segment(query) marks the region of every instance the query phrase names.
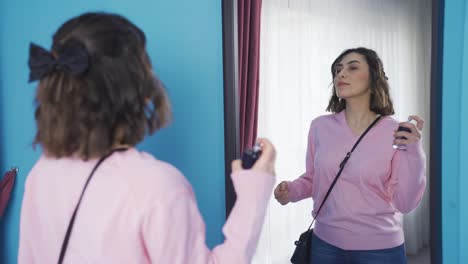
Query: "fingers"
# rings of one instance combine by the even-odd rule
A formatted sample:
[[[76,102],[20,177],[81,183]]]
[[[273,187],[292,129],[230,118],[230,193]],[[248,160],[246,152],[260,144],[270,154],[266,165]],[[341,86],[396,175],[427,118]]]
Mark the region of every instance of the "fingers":
[[[282,181],[275,189],[274,194],[275,198],[280,204],[284,205],[288,203],[289,203],[289,196],[287,183],[286,181]]]
[[[264,138],[259,138],[257,141],[260,145],[262,149],[262,153],[259,158],[255,163],[252,168],[254,170],[258,170],[266,172],[275,175],[275,168],[274,170],[276,156],[276,152],[274,147],[270,141]]]
[[[287,189],[287,182],[284,181],[280,183],[279,186],[279,190],[282,191],[286,191]]]
[[[260,138],[256,140],[260,145],[262,149],[262,153],[260,156],[259,160],[266,160],[272,162],[274,162],[276,157],[276,153],[275,149],[273,145],[268,139],[264,138]]]
[[[410,115],[409,118],[407,122],[403,122],[399,124],[399,126],[407,128],[411,131],[410,132],[406,131],[400,131],[396,130],[394,133],[394,138],[395,138],[393,142],[394,145],[406,145],[419,141],[421,138],[421,131],[424,126],[424,120],[418,116],[414,115]],[[411,120],[415,120],[416,124],[411,123]]]
[[[282,192],[279,188],[279,184],[275,189],[274,191],[274,195],[277,200],[280,196],[281,197]]]
[[[277,199],[279,202],[282,199],[286,192],[284,189],[284,181],[279,184],[278,184],[274,190],[274,195],[276,200]]]
[[[409,115],[409,120],[415,120],[417,122],[416,127],[420,130],[422,130],[424,126],[424,120],[418,116],[416,115],[411,115],[410,117]]]
[[[421,137],[419,132],[409,133],[410,132],[401,131],[397,131],[399,132],[395,132],[394,135],[395,138],[393,142],[394,145],[407,145],[418,141],[420,138]]]
[[[251,169],[254,170],[265,172],[274,176],[275,174],[274,166],[275,166],[276,153],[275,149],[273,145],[269,140],[264,138],[257,139],[257,141],[260,146],[262,151],[257,161],[256,161]],[[232,172],[244,169],[242,167],[242,162],[239,158],[238,160],[234,160],[231,164]]]
[[[410,139],[419,140],[421,138],[421,134],[420,133],[416,131],[411,133],[404,131],[398,131],[394,133],[394,137],[397,138],[405,137],[406,139]]]
[[[411,131],[411,133],[413,133],[417,131],[419,132],[417,128],[413,123],[407,122],[401,122],[403,123],[399,123],[399,126],[405,127],[410,129]]]
[[[394,145],[407,145],[415,142],[419,139],[394,139],[393,144]]]
[[[275,189],[275,193],[279,194],[278,195],[283,193],[288,192],[287,182],[284,181],[280,183]]]

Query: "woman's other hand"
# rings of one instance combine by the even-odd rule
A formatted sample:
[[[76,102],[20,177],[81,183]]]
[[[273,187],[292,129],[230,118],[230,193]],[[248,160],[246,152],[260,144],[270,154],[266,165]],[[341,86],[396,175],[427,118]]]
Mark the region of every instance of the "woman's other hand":
[[[289,198],[288,189],[288,183],[285,181],[283,181],[276,187],[274,191],[274,195],[276,199],[281,205],[285,205],[289,203],[290,202]]]

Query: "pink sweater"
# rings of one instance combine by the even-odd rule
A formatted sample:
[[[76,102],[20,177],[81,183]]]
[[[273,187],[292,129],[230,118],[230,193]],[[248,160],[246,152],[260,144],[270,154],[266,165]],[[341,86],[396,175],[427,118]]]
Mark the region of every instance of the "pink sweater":
[[[196,204],[195,196],[189,183],[180,172],[169,164],[154,159],[151,155],[131,149],[125,152],[115,153],[102,163],[90,182],[77,215],[64,263],[173,263],[178,264],[237,263],[249,263],[256,248],[267,205],[275,180],[272,175],[246,170],[234,173],[232,177],[238,197],[235,205],[223,229],[225,242],[210,251],[205,244],[205,226]],[[21,215],[20,236],[18,263],[22,264],[45,263],[56,263],[68,223],[84,183],[96,160],[85,162],[78,159],[52,159],[42,156],[35,165],[27,178]]]
[[[392,149],[393,133],[398,126],[398,122],[390,117],[384,117],[362,140],[353,153],[325,204],[316,222],[314,233],[326,242],[346,250],[367,250],[388,248],[400,245],[404,242],[401,218],[401,213],[406,213],[416,208],[423,195],[426,186],[425,167],[425,156],[420,141],[408,145],[407,151]],[[288,183],[290,199],[294,202],[307,198],[312,197],[314,201],[314,208],[312,214],[315,216],[320,204],[339,169],[339,165],[345,156],[355,143],[359,137],[353,134],[346,121],[344,111],[337,114],[322,116],[312,121],[309,132],[306,162],[306,173],[297,179]]]

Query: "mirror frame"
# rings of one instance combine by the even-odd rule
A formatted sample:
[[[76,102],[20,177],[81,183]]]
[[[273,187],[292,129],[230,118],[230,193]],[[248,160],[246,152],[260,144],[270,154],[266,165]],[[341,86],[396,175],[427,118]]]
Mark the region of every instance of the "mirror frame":
[[[432,21],[431,60],[430,103],[430,132],[430,163],[429,170],[431,174],[429,186],[430,194],[430,252],[431,264],[442,264],[442,195],[441,190],[442,182],[441,178],[442,148],[441,144],[442,136],[442,74],[444,27],[444,0],[432,0]],[[225,196],[226,220],[235,204],[236,196],[232,181],[230,177],[231,171],[231,161],[240,157],[239,148],[239,135],[238,74],[237,0],[222,0],[223,57],[224,97],[224,126],[225,148]]]

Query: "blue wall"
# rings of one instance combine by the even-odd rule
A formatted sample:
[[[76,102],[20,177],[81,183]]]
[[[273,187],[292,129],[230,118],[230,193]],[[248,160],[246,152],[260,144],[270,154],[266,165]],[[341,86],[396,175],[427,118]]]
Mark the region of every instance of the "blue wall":
[[[142,143],[140,148],[151,152],[159,158],[170,162],[180,169],[190,181],[194,187],[202,214],[206,220],[208,245],[213,246],[223,240],[221,229],[225,219],[224,176],[223,85],[222,30],[221,1],[214,0],[194,1],[173,0],[93,1],[64,1],[54,0],[32,1],[21,0],[17,1],[0,1],[0,155],[2,172],[15,164],[20,170],[9,208],[0,228],[0,263],[7,264],[16,263],[18,240],[18,224],[25,177],[39,155],[39,151],[33,151],[31,145],[35,131],[33,97],[36,84],[27,84],[28,73],[27,64],[28,45],[31,40],[48,48],[51,43],[51,36],[61,23],[70,18],[83,12],[100,10],[120,13],[129,18],[146,32],[148,40],[148,49],[157,73],[165,84],[172,102],[174,111],[174,121],[170,126]]]
[[[468,132],[468,13],[468,4],[463,0],[445,1],[443,68],[443,111],[442,120],[443,124],[442,133],[442,208],[443,264],[468,263]]]

